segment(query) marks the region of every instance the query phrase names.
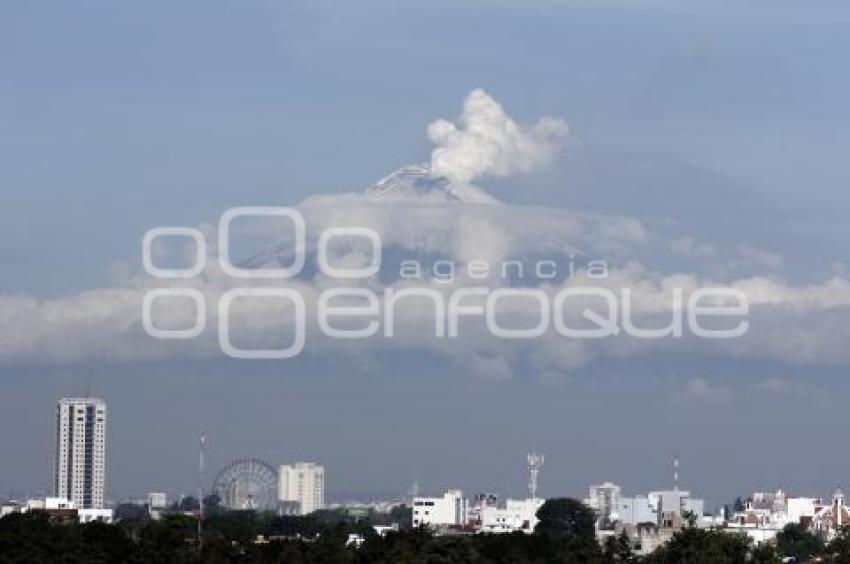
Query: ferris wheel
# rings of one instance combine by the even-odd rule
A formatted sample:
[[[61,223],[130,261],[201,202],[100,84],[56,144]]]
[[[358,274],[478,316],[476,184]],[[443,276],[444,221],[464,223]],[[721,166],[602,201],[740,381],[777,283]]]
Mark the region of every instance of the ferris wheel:
[[[278,474],[268,463],[258,459],[250,458],[234,460],[222,469],[215,478],[212,488],[212,492],[218,495],[221,505],[230,510],[241,510],[274,511],[277,505]]]

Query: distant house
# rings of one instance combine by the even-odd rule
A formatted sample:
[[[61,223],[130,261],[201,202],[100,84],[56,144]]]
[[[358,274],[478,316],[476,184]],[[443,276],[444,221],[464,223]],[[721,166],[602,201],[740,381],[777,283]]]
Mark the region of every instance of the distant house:
[[[850,524],[850,511],[845,504],[845,497],[840,488],[833,495],[830,505],[825,505],[819,508],[812,517],[811,526],[812,530],[823,535],[828,539],[834,537],[841,528]]]

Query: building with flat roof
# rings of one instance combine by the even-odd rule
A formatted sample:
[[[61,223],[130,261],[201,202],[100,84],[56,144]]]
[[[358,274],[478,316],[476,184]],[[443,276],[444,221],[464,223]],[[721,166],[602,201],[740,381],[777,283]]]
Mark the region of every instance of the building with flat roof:
[[[54,493],[56,497],[62,498],[72,501],[79,509],[100,509],[104,507],[106,460],[106,403],[100,398],[63,398],[57,403],[54,473]]]
[[[468,511],[466,498],[461,490],[447,490],[442,497],[414,497],[412,503],[412,523],[414,527],[427,526],[438,527],[463,526],[467,524]]]
[[[483,507],[481,511],[480,531],[490,533],[510,533],[514,532],[533,533],[538,521],[536,514],[546,500],[539,498],[528,498],[526,499],[506,499],[504,507],[492,506]]]
[[[324,467],[318,464],[310,462],[298,462],[291,464],[280,465],[278,478],[279,500],[282,504],[290,504],[294,506],[294,512],[300,515],[306,515],[312,512],[325,507],[325,474]]]

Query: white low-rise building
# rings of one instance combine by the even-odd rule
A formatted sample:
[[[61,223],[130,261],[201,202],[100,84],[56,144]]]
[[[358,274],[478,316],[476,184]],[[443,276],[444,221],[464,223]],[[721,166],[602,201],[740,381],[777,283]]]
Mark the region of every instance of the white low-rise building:
[[[538,522],[536,513],[546,500],[538,498],[530,498],[521,500],[507,499],[504,507],[486,506],[480,509],[480,532],[491,533],[507,533],[520,531],[531,534]]]
[[[704,500],[692,497],[690,491],[674,489],[650,492],[648,496],[650,504],[659,517],[659,526],[664,527],[676,527],[678,519],[684,517],[688,512],[696,518],[696,524],[701,525],[704,512]]]
[[[786,500],[786,511],[789,522],[796,523],[800,523],[805,520],[812,519],[820,506],[822,506],[822,502],[820,498],[806,497],[788,497]]]
[[[413,527],[428,526],[434,527],[463,526],[467,524],[467,501],[461,490],[449,490],[441,497],[413,497],[412,521]]]
[[[113,523],[113,509],[94,509],[90,508],[88,509],[77,509],[78,522],[82,523],[101,522],[109,524]]]
[[[757,543],[772,541],[782,529],[789,524],[800,524],[808,527],[812,525],[817,515],[821,514],[824,506],[819,498],[787,496],[781,489],[774,493],[756,492],[747,499],[744,510],[734,513],[725,524],[724,531],[731,533],[740,533],[745,534]]]
[[[37,500],[37,505],[31,505],[28,502],[28,508],[33,509],[60,510],[73,510],[78,508],[75,502],[61,497],[48,497],[43,500]]]
[[[23,513],[34,510],[76,510],[77,506],[73,501],[60,497],[48,497],[43,499],[33,498],[29,499],[24,503],[15,502],[11,504],[4,506],[4,514],[16,512]]]
[[[687,522],[686,516],[691,513],[696,519],[697,526],[707,526],[704,517],[704,503],[702,499],[693,497],[689,491],[676,489],[654,491],[647,494],[630,497],[622,496],[620,486],[610,482],[589,486],[589,496],[583,502],[597,513],[597,527],[612,527],[616,524],[633,526],[648,524],[664,528],[676,528]]]
[[[811,522],[811,528],[822,535],[828,540],[832,539],[844,528],[850,525],[850,509],[846,506],[843,492],[839,488],[833,495],[829,505],[823,505],[817,509]]]
[[[149,515],[152,519],[157,520],[161,518],[163,514],[167,509],[168,503],[168,497],[166,493],[160,492],[152,492],[147,494],[146,505]]]
[[[658,516],[656,511],[652,506],[648,497],[639,495],[632,497],[620,497],[617,504],[610,515],[611,520],[617,522],[627,525],[635,525],[649,523],[657,526]]]
[[[166,493],[160,492],[152,492],[147,494],[147,505],[150,510],[161,510],[166,508],[168,504],[168,497]]]
[[[400,526],[396,523],[388,526],[384,525],[373,525],[373,529],[379,536],[384,537],[389,533],[394,532],[398,532]]]
[[[592,509],[593,509],[597,516],[597,524],[603,524],[615,520],[620,508],[621,490],[620,486],[611,482],[603,482],[605,483],[591,485],[589,489],[589,497],[585,500],[585,504]]]
[[[19,502],[15,501],[8,501],[0,506],[0,518],[13,513],[20,513],[25,510],[23,505]]]
[[[107,523],[113,523],[113,510],[101,508],[78,508],[75,502],[62,497],[48,497],[43,499],[29,499],[24,505],[19,503],[4,505],[0,511],[0,517],[4,516],[11,513],[25,513],[32,511],[61,512],[72,517],[75,513],[78,523],[88,523],[97,521]]]

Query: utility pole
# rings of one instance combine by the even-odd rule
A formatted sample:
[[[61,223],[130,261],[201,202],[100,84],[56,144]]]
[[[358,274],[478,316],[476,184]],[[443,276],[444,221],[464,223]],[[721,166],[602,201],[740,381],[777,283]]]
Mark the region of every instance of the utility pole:
[[[197,524],[198,545],[199,551],[203,548],[202,523],[204,516],[204,458],[207,438],[205,434],[200,435],[199,464],[199,510]]]

